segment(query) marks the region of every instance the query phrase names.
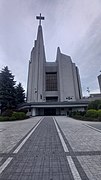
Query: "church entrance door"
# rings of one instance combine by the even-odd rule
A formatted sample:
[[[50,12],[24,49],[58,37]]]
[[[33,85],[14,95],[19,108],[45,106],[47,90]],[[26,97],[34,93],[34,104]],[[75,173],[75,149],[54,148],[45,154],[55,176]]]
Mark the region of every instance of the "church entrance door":
[[[54,108],[45,108],[44,111],[44,115],[47,116],[51,116],[56,115],[56,109]]]

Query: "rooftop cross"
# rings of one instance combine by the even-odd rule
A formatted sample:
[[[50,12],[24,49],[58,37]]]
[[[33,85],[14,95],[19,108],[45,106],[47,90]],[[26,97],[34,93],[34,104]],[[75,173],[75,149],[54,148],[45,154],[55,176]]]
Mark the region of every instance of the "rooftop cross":
[[[39,25],[41,25],[41,20],[43,20],[45,19],[43,16],[42,17],[40,12],[40,16],[36,16],[36,19],[40,20],[39,21]]]

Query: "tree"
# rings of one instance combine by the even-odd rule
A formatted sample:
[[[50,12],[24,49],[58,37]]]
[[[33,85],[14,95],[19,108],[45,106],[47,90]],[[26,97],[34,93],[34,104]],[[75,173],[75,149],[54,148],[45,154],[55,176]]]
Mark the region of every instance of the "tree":
[[[20,82],[15,88],[16,92],[16,103],[17,105],[25,102],[25,95],[24,90]]]
[[[88,105],[88,109],[95,109],[96,110],[101,109],[101,100],[93,100],[95,101],[91,101]]]
[[[12,75],[12,74],[8,68],[7,66],[5,67],[1,70],[0,77],[0,100],[2,111],[3,111],[10,108],[14,108],[15,106],[15,89],[14,85],[15,87],[14,75]]]

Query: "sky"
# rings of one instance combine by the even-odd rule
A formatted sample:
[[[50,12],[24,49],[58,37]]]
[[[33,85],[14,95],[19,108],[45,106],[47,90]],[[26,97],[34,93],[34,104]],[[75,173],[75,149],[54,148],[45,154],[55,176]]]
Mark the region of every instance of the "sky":
[[[33,46],[36,38],[38,26],[38,22],[35,17],[41,13],[45,17],[45,21],[42,21],[43,32],[46,57],[47,61],[55,61],[56,57],[57,47],[59,46],[62,53],[71,56],[73,62],[78,66],[80,75],[83,94],[85,96],[87,96],[87,87],[89,87],[91,93],[100,93],[99,86],[97,77],[101,72],[101,11],[101,0],[40,0],[0,0],[0,71],[4,66],[8,66],[9,69],[15,77],[17,83],[21,82],[25,90],[27,89],[27,85],[28,67],[30,57],[30,53]]]

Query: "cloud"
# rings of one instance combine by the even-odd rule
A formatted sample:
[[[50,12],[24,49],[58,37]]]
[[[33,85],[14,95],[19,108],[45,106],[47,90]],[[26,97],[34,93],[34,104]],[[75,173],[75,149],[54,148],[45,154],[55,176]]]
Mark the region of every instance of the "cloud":
[[[101,25],[100,27],[101,21],[101,15],[98,16],[100,17],[97,17],[89,28],[89,29],[84,37],[80,43],[79,47],[74,56],[75,60],[76,58],[79,65],[82,79],[85,87],[88,86],[90,87],[92,92],[95,91],[96,93],[96,88],[98,92],[99,90],[99,89],[97,77],[101,69]]]
[[[50,61],[54,61],[56,57],[56,50],[59,45],[62,52],[68,55],[68,54],[73,58],[73,62],[77,64],[80,70],[81,78],[84,92],[87,85],[91,87],[92,91],[98,89],[97,77],[99,70],[101,70],[100,62],[101,36],[100,15],[101,11],[100,9],[101,5],[101,1],[97,0],[87,0],[83,1],[79,0],[45,0],[46,1],[41,0],[37,1],[38,0],[0,0],[0,70],[4,65],[8,65],[13,74],[14,74],[17,81],[23,83],[25,89],[27,84],[28,62],[30,57],[30,53],[34,43],[35,38],[36,38],[38,22],[34,19],[40,12],[45,16],[45,20],[46,21],[42,22],[43,26],[43,30],[45,45],[47,60]]]

